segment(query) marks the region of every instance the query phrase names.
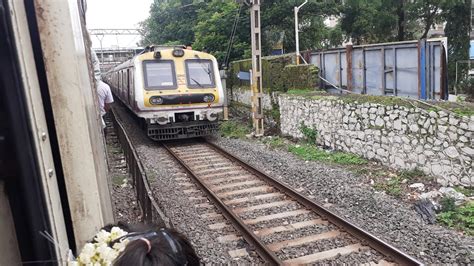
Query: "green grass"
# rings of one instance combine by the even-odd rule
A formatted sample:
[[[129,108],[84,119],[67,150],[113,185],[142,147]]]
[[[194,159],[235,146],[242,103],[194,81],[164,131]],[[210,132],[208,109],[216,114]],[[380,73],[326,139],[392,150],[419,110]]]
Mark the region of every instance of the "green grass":
[[[264,143],[268,145],[272,148],[276,149],[277,148],[282,148],[286,146],[286,143],[285,143],[283,138],[279,137],[274,137],[270,138],[265,138],[263,141]]]
[[[306,95],[306,94],[318,92],[317,90],[313,89],[291,89],[293,90],[289,90],[285,93],[287,94],[292,95]]]
[[[459,186],[453,188],[456,190],[456,191],[461,193],[468,197],[474,197],[474,188],[470,187],[472,188],[467,188]]]
[[[474,235],[474,202],[470,202],[462,206],[451,208],[453,209],[444,211],[438,214],[437,218],[438,222],[447,226],[454,229],[463,230],[466,234],[470,235]]]
[[[306,144],[304,145],[290,145],[288,148],[289,152],[290,152],[305,160],[312,161],[320,161],[329,162],[347,165],[359,165],[366,164],[367,160],[364,159],[357,155],[348,153],[340,152],[328,152],[326,151],[311,145]]]
[[[388,194],[396,197],[400,197],[402,194],[401,179],[398,177],[394,177],[383,182],[377,183],[374,186],[375,189],[379,191],[384,191]]]
[[[220,123],[219,130],[222,136],[230,138],[243,138],[252,131],[251,130],[251,129],[247,126],[243,124],[236,121],[230,120]]]
[[[114,174],[112,177],[112,180],[113,184],[117,185],[121,185],[126,181],[127,177],[127,175],[118,174]]]
[[[299,129],[301,132],[305,137],[309,144],[316,144],[316,142],[318,134],[316,130],[308,127],[302,121]]]
[[[429,177],[421,170],[417,168],[416,168],[412,170],[405,170],[401,171],[398,175],[401,179],[413,180],[417,180],[428,179]]]
[[[444,102],[436,102],[432,104],[451,111],[456,114],[460,116],[474,116],[474,105],[471,103],[464,103]]]

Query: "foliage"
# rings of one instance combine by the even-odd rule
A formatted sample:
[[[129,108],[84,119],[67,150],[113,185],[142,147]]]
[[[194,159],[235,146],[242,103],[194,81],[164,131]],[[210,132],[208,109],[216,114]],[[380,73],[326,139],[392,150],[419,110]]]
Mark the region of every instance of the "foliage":
[[[388,194],[397,197],[401,196],[402,192],[401,182],[401,178],[397,176],[388,179],[383,182],[376,183],[374,186],[375,189],[380,191],[384,191]]]
[[[291,145],[287,148],[290,152],[305,160],[312,161],[320,161],[329,162],[347,165],[359,165],[366,164],[368,161],[354,154],[341,152],[331,152],[323,150],[312,145],[307,144],[305,145]]]
[[[467,197],[473,197],[474,195],[474,189],[473,187],[469,188],[458,186],[453,188],[458,192],[462,193],[463,194]]]
[[[144,34],[143,45],[172,43],[192,44],[195,49],[204,50],[213,54],[223,63],[232,31],[234,20],[240,9],[239,5],[233,0],[212,0],[208,1],[196,0],[154,0],[150,12],[150,17],[141,23],[141,29]],[[270,54],[273,47],[280,43],[286,52],[295,51],[294,28],[294,18],[293,7],[302,3],[297,0],[282,1],[274,0],[267,0],[262,2],[262,15],[261,20],[262,30],[262,47],[265,54]],[[299,15],[301,32],[300,37],[300,46],[301,50],[334,46],[341,44],[343,39],[342,32],[338,26],[332,29],[326,27],[323,23],[325,16],[338,14],[338,4],[334,1],[324,1],[310,0],[308,4],[301,10]],[[235,35],[233,48],[230,55],[230,61],[250,57],[250,19],[248,7],[243,5],[240,13]]]
[[[331,0],[322,1],[316,0],[309,0],[307,4],[299,11],[300,39],[300,50],[332,47],[340,45],[343,40],[340,27],[333,28],[329,28],[324,25],[324,18],[328,16],[339,14],[339,1]],[[266,0],[262,2],[262,18],[263,46],[265,54],[269,54],[271,47],[280,42],[286,52],[295,51],[294,12],[294,7],[301,5],[304,1],[296,0],[288,0],[284,1],[278,0]]]
[[[305,95],[316,92],[316,90],[314,89],[290,89],[292,90],[288,90],[286,93],[290,95]]]
[[[305,137],[309,144],[316,144],[316,142],[318,134],[316,130],[311,128],[307,126],[302,122],[299,128],[301,132]]]
[[[239,5],[232,1],[213,0],[199,9],[198,14],[197,22],[194,27],[195,35],[194,49],[205,51],[212,54],[217,58],[219,62],[223,63],[227,53],[228,44],[236,14],[240,14],[239,27],[237,28],[233,42],[233,48],[229,56],[230,61],[242,58],[247,58],[251,56],[250,45],[250,35],[248,30],[250,26],[249,16],[246,13],[244,8],[240,9]]]
[[[464,30],[469,23],[465,23],[470,19],[463,16],[465,12],[469,13],[469,6],[465,7],[464,11],[460,13],[456,7],[468,2],[464,0],[419,0],[415,1],[397,0],[352,0],[345,3],[341,9],[341,29],[345,33],[347,38],[351,38],[355,44],[361,44],[377,42],[402,41],[406,40],[426,38],[429,31],[433,25],[444,21],[460,27],[452,32],[445,30],[447,37],[450,34],[457,36],[462,36],[456,33],[460,31],[467,33]],[[462,14],[461,17],[456,17],[456,14]]]
[[[221,123],[219,129],[222,136],[230,138],[244,138],[246,134],[249,134],[251,130],[250,128],[236,121],[230,120]]]
[[[471,31],[470,16],[471,1],[465,0],[458,0],[454,1],[448,1],[445,5],[444,19],[447,22],[444,30],[447,38],[448,38],[448,77],[450,88],[456,79],[456,62],[460,60],[465,60],[469,59],[469,32]],[[460,64],[459,66],[460,77],[466,77],[467,73],[467,64]],[[471,86],[469,91],[463,91],[466,93],[470,93],[474,98],[474,93]]]
[[[154,0],[150,9],[150,17],[148,18],[139,25],[144,35],[142,45],[156,44],[190,44],[194,42],[194,32],[193,28],[197,17],[198,6],[192,5],[193,0]]]
[[[263,139],[263,142],[268,145],[272,148],[276,149],[277,148],[282,148],[286,146],[285,142],[283,138],[276,136],[278,137],[271,137]]]
[[[416,168],[412,170],[404,170],[400,172],[398,176],[402,179],[413,180],[418,180],[426,178],[427,176],[423,171],[417,168]]]
[[[474,202],[471,201],[465,205],[455,208],[449,211],[443,211],[438,214],[437,218],[438,222],[446,225],[449,227],[465,231],[469,235],[474,235]]]
[[[378,0],[354,0],[352,1],[347,1],[342,8],[341,29],[346,33],[347,38],[351,38],[355,44],[360,44],[378,42],[395,41],[397,20],[395,9],[396,6],[392,3],[394,1]]]
[[[456,207],[455,203],[455,199],[451,197],[444,197],[440,199],[441,211],[443,212],[447,212],[454,211]]]
[[[469,77],[460,81],[456,86],[457,86],[458,93],[463,93],[468,94],[469,97],[474,100],[474,79],[473,77]],[[448,70],[449,71],[449,67]],[[449,72],[447,73],[449,74]]]

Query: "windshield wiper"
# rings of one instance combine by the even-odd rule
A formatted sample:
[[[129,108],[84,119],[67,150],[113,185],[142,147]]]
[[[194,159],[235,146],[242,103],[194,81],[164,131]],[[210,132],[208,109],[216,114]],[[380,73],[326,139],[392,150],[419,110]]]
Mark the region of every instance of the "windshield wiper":
[[[204,88],[204,86],[198,82],[198,81],[193,78],[189,78],[196,83],[199,87]]]
[[[199,61],[199,63],[201,67],[204,70],[211,80],[212,77],[211,76],[211,64],[203,64],[203,63]],[[194,56],[200,60],[203,60],[197,55]]]

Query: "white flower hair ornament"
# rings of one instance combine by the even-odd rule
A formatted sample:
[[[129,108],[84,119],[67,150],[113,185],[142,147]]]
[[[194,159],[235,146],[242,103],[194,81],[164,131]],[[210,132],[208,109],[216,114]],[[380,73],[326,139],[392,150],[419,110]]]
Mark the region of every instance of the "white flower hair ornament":
[[[107,266],[112,265],[113,262],[118,256],[125,248],[128,243],[131,239],[126,236],[131,235],[123,230],[118,227],[112,227],[112,229],[108,232],[102,229],[94,238],[95,243],[89,243],[85,244],[81,252],[76,260],[72,260],[68,261],[68,266]]]

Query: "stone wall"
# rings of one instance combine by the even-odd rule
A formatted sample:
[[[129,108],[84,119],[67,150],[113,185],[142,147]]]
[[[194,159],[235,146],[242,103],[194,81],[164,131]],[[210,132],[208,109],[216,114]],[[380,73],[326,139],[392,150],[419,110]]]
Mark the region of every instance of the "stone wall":
[[[469,117],[456,115],[434,108],[430,110],[412,106],[404,106],[393,104],[349,101],[335,96],[304,97],[298,96],[280,95],[279,99],[281,130],[282,134],[296,138],[304,137],[299,129],[302,123],[318,131],[318,140],[319,144],[338,150],[349,152],[360,155],[368,159],[375,159],[385,165],[400,169],[422,169],[425,173],[435,176],[441,185],[453,185],[474,186],[474,116]]]
[[[231,100],[234,101],[247,105],[251,106],[252,104],[251,99],[251,95],[252,91],[247,88],[243,88],[237,87],[239,88],[232,88],[230,92],[231,94]],[[263,108],[266,110],[271,110],[272,108],[272,104],[270,96],[268,93],[264,93],[262,97],[263,104]]]

